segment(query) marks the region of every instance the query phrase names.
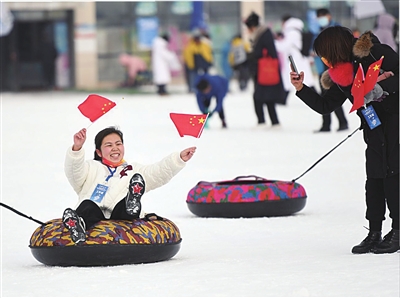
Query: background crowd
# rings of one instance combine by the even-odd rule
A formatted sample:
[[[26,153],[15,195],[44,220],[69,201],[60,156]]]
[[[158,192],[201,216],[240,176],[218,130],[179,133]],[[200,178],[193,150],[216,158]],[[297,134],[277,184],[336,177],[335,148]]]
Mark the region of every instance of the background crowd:
[[[305,73],[305,84],[321,94],[324,91],[320,82],[321,76],[328,68],[314,52],[312,48],[313,42],[320,32],[329,27],[342,25],[335,21],[328,8],[320,8],[315,10],[319,28],[318,33],[314,34],[307,30],[307,25],[305,21],[287,14],[281,17],[280,31],[274,31],[262,22],[260,16],[254,13],[250,14],[243,24],[248,29],[249,39],[244,39],[240,33],[229,38],[222,50],[222,59],[217,66],[211,37],[205,28],[195,28],[181,55],[168,49],[168,33],[156,38],[153,43],[152,60],[153,83],[158,87],[157,92],[161,95],[166,95],[165,86],[171,84],[172,78],[171,73],[182,70],[181,73],[185,80],[187,92],[197,94],[200,112],[205,112],[204,103],[199,100],[199,94],[204,94],[204,90],[199,90],[195,83],[202,75],[209,74],[227,79],[227,89],[225,84],[213,84],[213,93],[224,94],[218,98],[218,112],[223,115],[223,100],[227,92],[233,92],[229,85],[233,83],[237,84],[239,91],[247,91],[249,83],[253,83],[254,89],[253,98],[258,127],[265,127],[264,104],[267,108],[272,128],[279,128],[280,124],[275,106],[277,104],[285,105],[288,94],[294,91],[289,78],[290,67],[288,56],[292,56],[299,70]],[[383,13],[376,17],[375,27],[369,29],[383,42],[398,52],[398,21],[390,13]],[[258,68],[258,60],[263,57],[262,48],[267,48],[267,56],[279,60],[279,83],[272,85],[259,84],[256,72]],[[343,131],[348,130],[348,122],[341,106],[332,113],[337,117],[338,123],[337,131]],[[331,131],[331,114],[324,114],[322,118],[321,127],[315,130],[316,133]],[[157,45],[161,37],[167,41],[163,42],[165,51],[159,51]],[[351,28],[353,36],[357,38],[363,33],[356,28]],[[210,106],[211,92],[207,97],[206,105]],[[165,77],[161,84],[157,79],[161,76]],[[222,115],[223,127],[227,127]],[[182,67],[181,69],[178,64],[180,60]]]

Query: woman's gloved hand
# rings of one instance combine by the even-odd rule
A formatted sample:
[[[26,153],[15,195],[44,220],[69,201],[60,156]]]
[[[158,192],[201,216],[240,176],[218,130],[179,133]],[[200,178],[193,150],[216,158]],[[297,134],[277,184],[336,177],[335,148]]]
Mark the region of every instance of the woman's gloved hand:
[[[381,86],[379,84],[375,84],[374,88],[368,93],[364,96],[364,103],[365,105],[373,101],[377,101],[379,102],[383,100],[389,93],[383,90]]]

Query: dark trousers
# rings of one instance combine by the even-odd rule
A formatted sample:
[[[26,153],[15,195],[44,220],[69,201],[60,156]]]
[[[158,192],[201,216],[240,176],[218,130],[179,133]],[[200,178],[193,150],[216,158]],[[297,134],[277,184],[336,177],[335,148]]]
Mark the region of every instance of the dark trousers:
[[[236,67],[235,70],[239,84],[239,87],[241,91],[242,91],[246,90],[250,76],[249,70],[247,65],[240,65]]]
[[[399,174],[393,176],[381,179],[374,179],[368,178],[365,185],[366,195],[366,204],[367,208],[366,213],[366,218],[369,222],[369,228],[373,231],[381,231],[382,225],[382,221],[385,220],[386,206],[387,205],[389,212],[389,216],[392,220],[392,228],[399,230]]]
[[[334,111],[334,113],[337,117],[339,122],[339,127],[344,127],[348,126],[347,120],[344,113],[343,108],[342,106],[340,107]],[[322,129],[326,130],[330,130],[331,122],[331,114],[322,115],[323,118]]]
[[[90,200],[83,200],[76,210],[77,214],[84,219],[86,225],[86,229],[88,229],[98,222],[106,219],[102,211],[96,203]],[[132,220],[138,217],[131,216],[126,212],[125,197],[115,206],[111,214],[110,219],[123,220]]]
[[[341,106],[335,110],[334,111],[335,114],[338,119],[339,123],[339,128],[342,127],[347,127],[348,125],[348,123],[344,113],[343,107]],[[322,114],[323,121],[321,129],[324,130],[330,130],[331,122],[331,115],[332,113],[329,114],[323,115]],[[321,96],[324,92],[324,90],[321,84],[321,74],[319,77],[320,87],[322,91],[321,94]]]
[[[209,109],[211,102],[211,98],[205,98],[203,102],[205,107],[207,110],[208,112],[209,110]],[[218,113],[221,120],[222,121],[224,122],[225,120],[224,110],[222,106],[221,109]]]
[[[258,124],[261,124],[265,123],[264,108],[264,104],[268,105],[267,106],[268,112],[272,125],[279,124],[279,122],[275,106],[275,103],[265,103],[261,101],[253,99],[254,103],[255,110],[258,121]]]

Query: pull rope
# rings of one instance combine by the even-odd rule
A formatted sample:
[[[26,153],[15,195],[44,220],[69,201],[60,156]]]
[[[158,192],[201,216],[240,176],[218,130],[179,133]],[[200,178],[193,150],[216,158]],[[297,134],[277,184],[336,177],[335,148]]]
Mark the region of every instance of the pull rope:
[[[29,219],[36,222],[37,223],[43,226],[46,225],[46,224],[29,216],[28,216],[13,208],[5,204],[0,202],[0,206],[4,207],[12,211],[21,216]]]
[[[294,182],[303,176],[313,168],[320,162],[325,158],[333,151],[343,143],[349,138],[353,135],[359,130],[361,130],[361,127],[359,127],[353,132],[349,135],[337,145],[323,156],[317,161],[309,168],[302,174],[298,177],[292,180],[292,182]]]

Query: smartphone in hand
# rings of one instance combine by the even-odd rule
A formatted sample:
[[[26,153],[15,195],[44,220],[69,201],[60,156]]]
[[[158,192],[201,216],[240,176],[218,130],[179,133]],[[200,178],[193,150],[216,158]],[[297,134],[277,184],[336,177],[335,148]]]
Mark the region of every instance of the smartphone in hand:
[[[293,58],[290,54],[288,57],[290,62],[290,66],[292,70],[293,71],[297,73],[298,74],[298,78],[300,78],[300,76],[295,63]]]

